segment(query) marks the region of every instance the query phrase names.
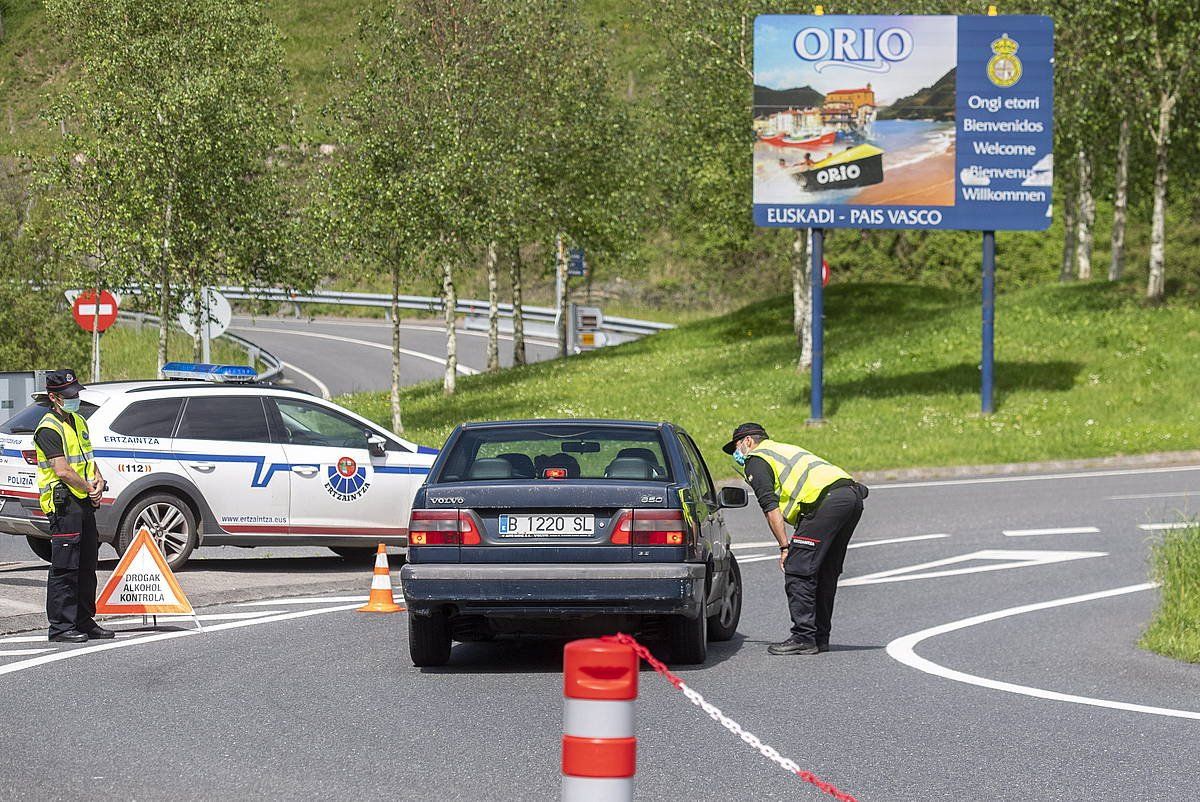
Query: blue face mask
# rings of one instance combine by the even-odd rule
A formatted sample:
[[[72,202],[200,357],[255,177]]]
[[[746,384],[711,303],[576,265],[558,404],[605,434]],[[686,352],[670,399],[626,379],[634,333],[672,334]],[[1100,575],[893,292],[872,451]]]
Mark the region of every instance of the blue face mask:
[[[732,455],[734,462],[739,466],[744,466],[746,462],[746,457],[739,450],[735,450]]]
[[[74,413],[79,410],[81,403],[80,398],[72,398],[68,399],[62,399],[62,408],[67,412]]]

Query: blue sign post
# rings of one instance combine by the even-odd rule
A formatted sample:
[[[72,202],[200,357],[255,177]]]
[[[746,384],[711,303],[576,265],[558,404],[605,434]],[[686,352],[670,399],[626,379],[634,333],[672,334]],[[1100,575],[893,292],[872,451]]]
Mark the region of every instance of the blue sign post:
[[[582,277],[587,275],[587,264],[584,249],[575,246],[568,251],[567,272],[568,276]]]
[[[982,411],[992,412],[995,230],[1045,230],[1050,223],[1053,158],[1053,23],[1045,16],[851,16],[763,15],[755,21],[754,152],[754,220],[760,226],[813,229],[813,326],[812,419],[822,419],[823,339],[821,276],[824,228],[983,230],[984,294]]]

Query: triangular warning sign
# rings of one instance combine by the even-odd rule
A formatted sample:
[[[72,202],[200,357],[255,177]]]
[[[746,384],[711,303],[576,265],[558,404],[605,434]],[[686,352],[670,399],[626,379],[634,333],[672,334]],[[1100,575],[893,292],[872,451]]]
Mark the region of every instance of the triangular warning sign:
[[[126,551],[100,594],[96,604],[96,612],[103,614],[163,614],[168,613],[194,615],[194,611],[149,532],[142,528]]]

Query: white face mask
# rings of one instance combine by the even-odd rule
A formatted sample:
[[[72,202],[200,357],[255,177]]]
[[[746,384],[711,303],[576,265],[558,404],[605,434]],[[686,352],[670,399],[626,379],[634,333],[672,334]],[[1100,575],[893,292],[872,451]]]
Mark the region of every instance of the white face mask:
[[[81,402],[79,398],[72,398],[68,399],[62,399],[61,404],[63,408],[66,412],[74,413],[78,411],[81,405]]]

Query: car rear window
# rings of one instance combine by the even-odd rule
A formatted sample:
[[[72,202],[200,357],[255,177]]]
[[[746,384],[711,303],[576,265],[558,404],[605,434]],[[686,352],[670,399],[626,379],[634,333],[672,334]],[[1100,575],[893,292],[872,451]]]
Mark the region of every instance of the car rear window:
[[[192,397],[188,400],[175,438],[182,439],[218,440],[238,442],[271,442],[265,411],[261,399],[256,396],[222,396],[218,397]]]
[[[453,445],[437,481],[447,482],[519,479],[542,481],[555,481],[575,479],[625,481],[669,481],[671,477],[659,432],[655,429],[615,426],[526,425],[510,427],[491,427],[464,431]]]
[[[20,411],[0,425],[0,433],[9,434],[26,434],[33,433],[41,420],[50,409],[48,405],[33,403]],[[82,401],[78,413],[86,420],[98,409],[98,405]]]
[[[123,435],[166,438],[172,435],[183,399],[178,397],[139,401],[132,404],[117,416],[110,427],[114,432]]]

